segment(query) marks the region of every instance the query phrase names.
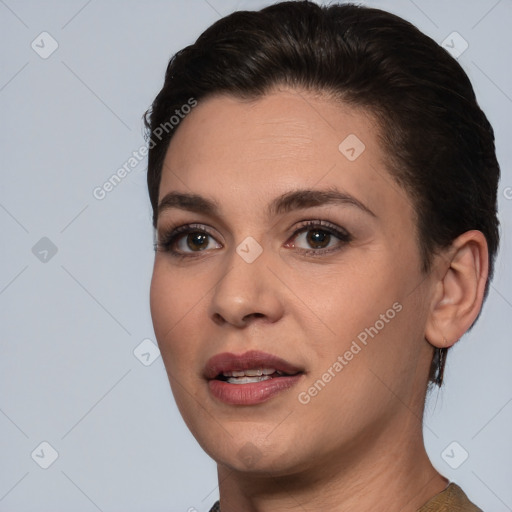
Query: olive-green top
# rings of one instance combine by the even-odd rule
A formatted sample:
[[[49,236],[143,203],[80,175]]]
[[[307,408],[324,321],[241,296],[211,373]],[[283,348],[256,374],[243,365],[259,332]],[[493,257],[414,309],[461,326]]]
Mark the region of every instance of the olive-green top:
[[[424,505],[420,508],[418,512],[482,512],[482,510],[469,501],[466,495],[461,488],[454,483],[450,483],[446,489],[432,498]]]
[[[482,512],[482,510],[469,501],[466,495],[461,488],[454,483],[450,483],[446,488],[446,489],[432,498],[417,511],[420,512]],[[221,512],[220,505],[218,500],[211,509],[210,512]]]

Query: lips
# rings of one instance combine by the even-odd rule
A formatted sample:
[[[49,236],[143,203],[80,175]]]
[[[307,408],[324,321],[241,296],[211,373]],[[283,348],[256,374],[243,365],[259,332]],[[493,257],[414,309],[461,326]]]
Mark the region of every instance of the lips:
[[[228,353],[221,353],[211,358],[205,365],[204,376],[208,379],[215,379],[224,373],[235,372],[240,372],[248,370],[255,370],[272,369],[283,374],[292,375],[302,372],[303,370],[280,358],[260,351],[249,351],[239,355]]]
[[[222,402],[233,405],[254,405],[268,400],[277,394],[295,385],[304,373],[302,369],[282,359],[267,353],[256,351],[249,351],[240,355],[230,353],[221,353],[211,358],[204,367],[204,376],[208,381],[209,389],[213,396]]]

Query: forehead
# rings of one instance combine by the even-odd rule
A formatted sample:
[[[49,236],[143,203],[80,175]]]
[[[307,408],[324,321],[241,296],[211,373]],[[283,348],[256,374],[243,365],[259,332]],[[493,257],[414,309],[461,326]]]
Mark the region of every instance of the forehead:
[[[250,101],[227,96],[215,96],[200,102],[181,123],[171,141],[165,159],[160,188],[160,199],[170,190],[194,193],[216,198],[221,204],[237,204],[240,210],[247,210],[255,205],[296,188],[335,187],[355,195],[368,205],[380,209],[397,205],[397,200],[408,203],[407,195],[398,187],[385,168],[385,155],[379,140],[379,128],[373,117],[363,110],[355,109],[326,97],[303,91],[285,90],[274,92]]]

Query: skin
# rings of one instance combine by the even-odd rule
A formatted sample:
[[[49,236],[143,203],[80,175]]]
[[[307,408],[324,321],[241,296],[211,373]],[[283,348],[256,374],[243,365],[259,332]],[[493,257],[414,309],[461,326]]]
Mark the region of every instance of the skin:
[[[217,462],[222,512],[303,510],[368,511],[378,510],[415,511],[449,484],[432,466],[425,451],[422,433],[423,408],[433,347],[452,346],[471,325],[480,310],[487,273],[487,249],[484,236],[476,230],[462,234],[450,247],[436,255],[429,275],[422,273],[412,201],[386,170],[386,153],[379,143],[378,126],[370,114],[336,102],[321,94],[281,88],[251,102],[223,95],[202,100],[181,123],[170,143],[164,164],[159,199],[172,191],[197,194],[219,202],[218,216],[175,208],[166,209],[158,215],[158,239],[171,228],[191,223],[209,226],[212,234],[205,250],[187,244],[186,233],[174,247],[191,257],[177,258],[161,248],[156,252],[150,298],[154,328],[176,402],[187,425],[205,451]],[[305,370],[299,384],[263,403],[250,406],[231,406],[212,398],[202,372],[207,359],[222,352],[242,353],[248,350],[260,350],[280,357]],[[322,190],[334,187],[353,196],[374,214],[348,204],[326,204],[269,215],[266,207],[276,196],[302,188]],[[350,347],[360,333],[374,324],[397,302],[402,308],[306,405],[298,400]],[[304,220],[324,220],[351,233],[351,241],[342,242],[334,236],[327,237],[329,253],[311,255],[319,246],[308,244],[307,233],[293,235]],[[249,264],[235,250],[248,235],[256,239],[264,252]],[[351,133],[365,144],[365,150],[352,162],[337,147]]]

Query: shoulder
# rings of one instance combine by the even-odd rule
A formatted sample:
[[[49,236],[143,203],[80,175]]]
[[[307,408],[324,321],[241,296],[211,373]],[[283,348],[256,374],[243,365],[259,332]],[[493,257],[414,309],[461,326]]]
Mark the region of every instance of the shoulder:
[[[448,485],[446,489],[434,497],[418,510],[418,512],[484,512],[471,502],[469,500],[465,493],[459,486],[452,482]]]

